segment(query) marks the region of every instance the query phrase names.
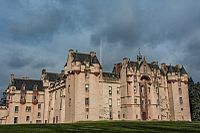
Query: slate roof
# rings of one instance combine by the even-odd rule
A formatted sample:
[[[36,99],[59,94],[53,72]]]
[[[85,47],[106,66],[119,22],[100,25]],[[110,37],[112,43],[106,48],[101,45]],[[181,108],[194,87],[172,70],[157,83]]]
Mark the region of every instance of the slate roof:
[[[118,80],[119,79],[119,75],[114,73],[104,72],[102,74],[103,78],[107,78],[116,79]]]
[[[40,91],[44,91],[43,84],[42,80],[38,80],[28,79],[20,79],[16,78],[15,80],[14,78],[11,84],[11,85],[16,87],[17,90],[21,90],[23,84],[24,85],[25,85],[26,90],[33,90],[34,86],[37,85],[37,89]]]
[[[61,73],[56,73],[46,72],[45,79],[51,81],[58,81],[56,80],[60,79],[61,75]]]
[[[86,65],[86,62],[89,62],[89,65],[95,64],[99,64],[101,68],[102,68],[100,63],[96,55],[92,56],[90,55],[92,54],[84,53],[74,52],[73,54],[72,52],[73,60],[72,62],[80,61],[82,63],[80,64]],[[67,65],[67,61],[65,65],[66,67]]]
[[[129,61],[128,65],[129,67],[133,67],[133,66],[137,68],[138,69],[139,69],[139,65],[138,62],[134,61]]]
[[[187,74],[187,73],[184,67],[182,66],[180,70],[181,74]]]
[[[99,64],[100,66],[100,63],[96,56],[97,55],[91,56],[90,54],[82,53],[74,52],[76,53],[72,53],[74,58],[72,62],[79,61],[83,64],[85,65],[86,62],[89,62],[90,65],[95,64]]]

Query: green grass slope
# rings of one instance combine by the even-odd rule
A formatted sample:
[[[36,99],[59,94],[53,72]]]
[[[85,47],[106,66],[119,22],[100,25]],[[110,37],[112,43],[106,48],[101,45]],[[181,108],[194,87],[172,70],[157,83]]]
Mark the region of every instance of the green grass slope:
[[[102,132],[108,132],[113,133],[117,132],[122,133],[128,132],[153,133],[158,133],[167,132],[174,133],[172,132],[181,133],[183,132],[188,133],[193,133],[197,132],[200,133],[200,122],[145,122],[125,121],[115,121],[109,122],[105,121],[102,121],[98,122],[82,122],[70,124],[54,124],[56,125],[50,124],[40,124],[20,125],[0,125],[0,133],[53,133],[57,132],[61,133],[65,133],[72,132],[70,133],[79,132],[87,132],[91,133]]]

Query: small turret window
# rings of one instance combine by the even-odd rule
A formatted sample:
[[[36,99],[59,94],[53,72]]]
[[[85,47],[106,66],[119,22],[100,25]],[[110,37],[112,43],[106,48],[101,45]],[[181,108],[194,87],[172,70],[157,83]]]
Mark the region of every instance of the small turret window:
[[[112,95],[112,86],[109,86],[109,95]]]
[[[181,86],[181,82],[179,78],[178,83],[178,87],[180,87]]]
[[[182,93],[182,90],[183,89],[179,88],[179,95],[183,94]]]
[[[144,65],[144,73],[147,73],[147,67],[148,66]]]
[[[85,91],[88,92],[89,92],[89,84],[86,84],[85,87]]]
[[[183,100],[182,97],[179,97],[179,100],[180,104],[183,104]]]

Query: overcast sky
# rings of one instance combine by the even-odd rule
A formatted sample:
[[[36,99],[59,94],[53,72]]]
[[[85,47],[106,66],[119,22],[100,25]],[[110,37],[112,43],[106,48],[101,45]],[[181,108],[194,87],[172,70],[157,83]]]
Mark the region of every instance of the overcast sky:
[[[5,89],[9,81],[10,74],[14,73],[17,77],[26,76],[39,79],[41,70],[46,67],[47,71],[59,72],[62,70],[67,58],[68,49],[75,49],[83,52],[96,51],[99,56],[99,44],[101,39],[103,44],[102,53],[103,70],[107,71],[111,71],[114,63],[120,62],[124,56],[128,57],[132,60],[135,60],[139,48],[149,62],[156,60],[160,63],[165,62],[168,64],[183,64],[189,73],[196,81],[200,81],[200,18],[200,0],[112,0],[0,0],[0,88]]]

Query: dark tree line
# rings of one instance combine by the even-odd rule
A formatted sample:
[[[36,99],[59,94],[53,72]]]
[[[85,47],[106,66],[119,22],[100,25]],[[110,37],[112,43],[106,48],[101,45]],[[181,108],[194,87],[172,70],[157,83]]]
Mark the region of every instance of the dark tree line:
[[[199,121],[200,119],[200,84],[199,82],[195,83],[194,82],[191,77],[190,77],[188,81],[189,97],[190,105],[191,117],[193,121]]]

